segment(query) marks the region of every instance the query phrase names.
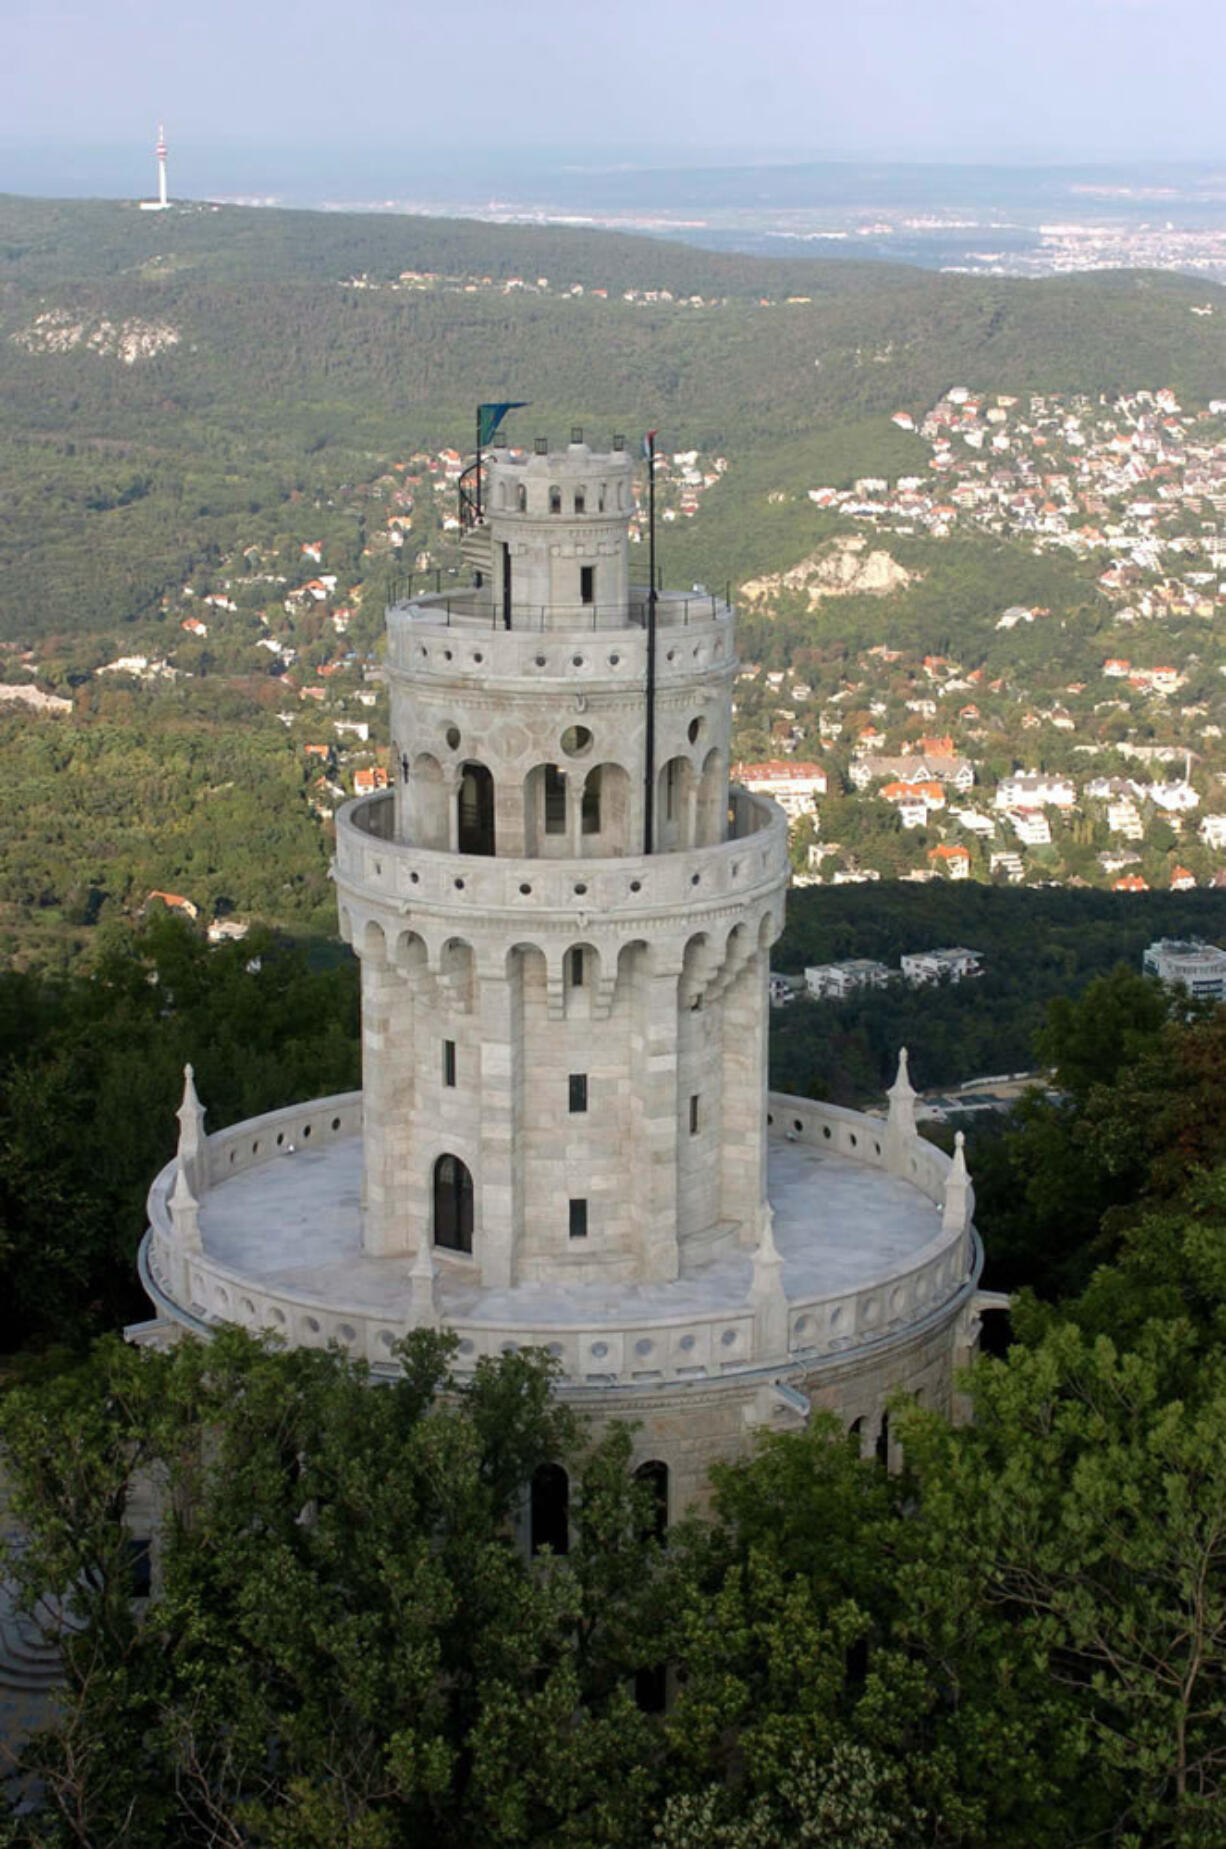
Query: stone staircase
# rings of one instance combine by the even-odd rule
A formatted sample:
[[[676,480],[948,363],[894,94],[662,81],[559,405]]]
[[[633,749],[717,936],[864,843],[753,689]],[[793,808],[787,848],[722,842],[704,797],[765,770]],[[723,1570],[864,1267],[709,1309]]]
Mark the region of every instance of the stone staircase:
[[[461,555],[465,564],[475,573],[480,573],[484,584],[491,582],[493,567],[493,551],[491,534],[488,525],[483,519],[472,524],[463,535],[461,542]]]

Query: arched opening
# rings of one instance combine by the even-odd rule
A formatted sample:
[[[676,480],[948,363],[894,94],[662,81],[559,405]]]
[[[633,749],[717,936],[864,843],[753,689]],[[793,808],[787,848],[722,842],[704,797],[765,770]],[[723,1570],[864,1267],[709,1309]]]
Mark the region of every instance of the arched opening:
[[[701,1007],[706,987],[714,972],[711,946],[708,936],[703,932],[688,940],[684,948],[680,988],[681,1004],[697,1012]]]
[[[527,492],[525,484],[521,483],[516,486],[516,510],[522,514],[527,511]]]
[[[650,1460],[638,1466],[634,1474],[636,1483],[643,1485],[650,1495],[650,1504],[643,1518],[643,1538],[653,1538],[663,1545],[668,1527],[669,1471],[667,1464],[659,1460]]]
[[[630,781],[625,769],[619,764],[608,762],[590,768],[583,785],[581,834],[585,838],[581,851],[586,854],[606,855],[625,853],[630,843]]]
[[[550,514],[562,514],[562,494],[560,486],[552,485],[549,489],[549,508]]]
[[[590,945],[578,944],[567,950],[564,957],[565,985],[567,989],[581,989],[594,985],[596,977],[596,957],[594,949]]]
[[[445,1249],[468,1253],[472,1253],[473,1233],[473,1187],[471,1175],[465,1163],[453,1154],[443,1154],[435,1162],[433,1178],[433,1230],[434,1244]]]
[[[495,852],[495,813],[493,776],[486,766],[470,762],[463,765],[458,796],[458,849],[461,854],[492,856]]]
[[[567,1473],[563,1467],[553,1462],[538,1467],[532,1476],[530,1494],[530,1550],[535,1557],[547,1548],[556,1557],[566,1556],[569,1550],[569,1482]]]
[[[413,762],[411,780],[407,795],[409,840],[414,844],[433,849],[448,848],[447,801],[441,765],[434,756],[423,752]]]
[[[693,773],[688,758],[674,757],[663,765],[659,774],[657,809],[657,845],[662,852],[687,847],[687,809]]]
[[[556,764],[535,765],[528,773],[524,785],[524,835],[525,853],[530,857],[566,854],[568,829],[566,772]]]
[[[586,486],[581,484],[574,489],[574,512],[578,515],[584,514],[586,510]]]
[[[875,1456],[877,1463],[885,1469],[889,1468],[890,1457],[889,1412],[882,1414],[881,1420],[875,1447]]]

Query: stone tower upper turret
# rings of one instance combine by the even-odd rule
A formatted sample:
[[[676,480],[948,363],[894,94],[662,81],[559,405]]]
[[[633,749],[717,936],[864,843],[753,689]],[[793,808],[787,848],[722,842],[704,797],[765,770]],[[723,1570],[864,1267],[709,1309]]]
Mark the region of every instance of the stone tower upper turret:
[[[559,453],[542,443],[534,454],[497,449],[487,458],[484,509],[488,531],[490,590],[505,626],[552,630],[580,626],[618,627],[630,621],[629,527],[633,506],[630,457],[621,449],[601,454],[579,439]]]

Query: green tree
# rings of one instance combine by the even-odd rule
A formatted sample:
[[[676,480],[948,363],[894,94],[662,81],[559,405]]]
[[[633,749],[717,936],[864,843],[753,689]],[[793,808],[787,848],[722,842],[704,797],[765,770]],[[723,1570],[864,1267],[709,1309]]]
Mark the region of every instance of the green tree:
[[[12,1563],[27,1601],[62,1600],[80,1626],[63,1640],[68,1681],[62,1726],[34,1739],[26,1758],[68,1840],[187,1846],[209,1841],[305,1848],[625,1842],[644,1830],[658,1726],[634,1705],[634,1675],[659,1652],[659,1632],[647,1623],[667,1559],[652,1532],[648,1492],[629,1475],[624,1432],[578,1457],[580,1426],[552,1393],[552,1363],[528,1353],[503,1357],[461,1383],[448,1378],[453,1339],[419,1331],[402,1347],[402,1374],[379,1387],[336,1351],[275,1352],[225,1329],[164,1356],[104,1341],[83,1368],[42,1390],[10,1393],[2,1418],[14,1508],[27,1537]],[[515,1537],[523,1488],[538,1466],[561,1458],[582,1474],[583,1509],[567,1561],[528,1561]],[[160,1586],[148,1622],[132,1608],[126,1573],[134,1472],[156,1487],[160,1513]],[[40,1813],[25,1841],[51,1841]]]

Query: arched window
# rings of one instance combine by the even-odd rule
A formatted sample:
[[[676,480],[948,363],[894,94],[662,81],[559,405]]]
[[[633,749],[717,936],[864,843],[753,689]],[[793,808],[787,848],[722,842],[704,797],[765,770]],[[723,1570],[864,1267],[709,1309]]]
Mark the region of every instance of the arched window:
[[[433,1181],[433,1235],[436,1246],[471,1254],[473,1237],[473,1188],[471,1175],[465,1163],[453,1154],[443,1154],[435,1163]]]
[[[532,1554],[536,1555],[548,1548],[556,1558],[567,1555],[569,1548],[569,1484],[567,1472],[559,1464],[547,1463],[538,1467],[532,1476],[530,1496],[530,1545]]]
[[[883,1412],[875,1448],[876,1461],[884,1468],[888,1469],[890,1457],[889,1414]]]
[[[521,483],[517,485],[516,494],[516,503],[517,511],[522,513],[527,511],[527,493],[525,484]]]
[[[606,510],[606,483],[602,480],[598,485],[598,510],[602,515]]]
[[[646,1519],[644,1533],[663,1544],[668,1526],[669,1471],[667,1465],[659,1460],[649,1460],[638,1467],[634,1473],[636,1482],[645,1486],[651,1493],[650,1512]]]
[[[584,514],[586,510],[586,485],[578,485],[574,491],[574,511],[576,515]]]
[[[495,852],[495,821],[493,776],[487,767],[476,763],[467,763],[462,767],[459,794],[458,848],[461,853],[492,856]]]
[[[549,510],[551,514],[560,514],[562,510],[562,492],[560,486],[551,486],[549,490]]]

